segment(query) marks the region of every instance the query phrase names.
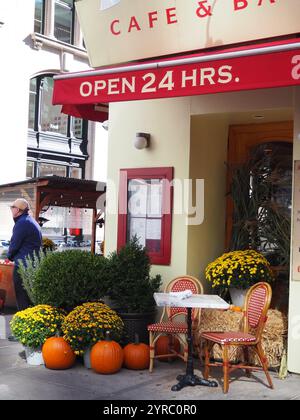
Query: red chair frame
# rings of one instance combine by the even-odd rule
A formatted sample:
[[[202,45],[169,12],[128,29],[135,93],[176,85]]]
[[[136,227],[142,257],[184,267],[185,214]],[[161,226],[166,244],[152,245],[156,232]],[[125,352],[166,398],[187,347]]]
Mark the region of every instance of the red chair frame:
[[[224,393],[227,393],[229,389],[229,373],[237,369],[245,369],[249,378],[251,371],[263,370],[265,372],[270,388],[273,389],[273,383],[268,370],[268,363],[261,344],[261,339],[267,318],[267,313],[271,302],[272,294],[272,290],[269,284],[264,282],[260,282],[251,287],[246,296],[244,309],[243,328],[241,332],[203,332],[200,337],[200,340],[205,340],[204,346],[205,356],[204,378],[209,379],[209,368],[213,366],[222,366],[224,375]],[[244,363],[231,365],[229,355],[229,346],[243,347],[244,357]],[[223,362],[210,362],[210,354],[215,344],[218,344],[223,350]],[[258,356],[261,363],[262,367],[252,366],[249,365],[249,348],[252,347]]]

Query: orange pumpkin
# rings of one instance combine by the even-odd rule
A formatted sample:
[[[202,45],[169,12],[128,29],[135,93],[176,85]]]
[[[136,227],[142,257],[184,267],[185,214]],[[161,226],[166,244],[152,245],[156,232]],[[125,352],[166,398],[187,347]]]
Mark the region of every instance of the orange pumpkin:
[[[70,345],[61,337],[52,337],[47,339],[42,348],[42,352],[46,367],[49,369],[54,369],[58,370],[67,369],[73,366],[74,362],[75,364],[76,357]]]
[[[95,372],[103,374],[112,374],[117,372],[121,369],[123,362],[124,357],[123,350],[119,344],[114,341],[110,341],[108,338],[104,341],[100,341],[93,346],[91,350],[90,361],[91,359],[91,367]]]
[[[168,336],[164,335],[166,336],[160,336],[156,342],[155,345],[155,356],[169,354],[171,353],[171,348],[173,348],[175,352],[179,353],[180,351],[180,342],[176,337]],[[173,356],[167,356],[165,357],[161,357],[157,360],[162,361],[168,361],[172,360]]]
[[[124,363],[125,367],[129,369],[140,370],[146,369],[149,367],[150,359],[150,350],[149,346],[143,343],[139,343],[139,338],[137,334],[135,338],[135,343],[131,343],[125,346],[124,350]]]

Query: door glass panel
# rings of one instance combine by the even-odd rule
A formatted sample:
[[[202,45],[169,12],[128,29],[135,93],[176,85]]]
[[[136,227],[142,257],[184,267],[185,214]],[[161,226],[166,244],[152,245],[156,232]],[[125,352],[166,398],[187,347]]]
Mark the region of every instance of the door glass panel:
[[[291,206],[292,200],[292,163],[293,147],[291,143],[281,142],[268,142],[252,148],[249,159],[233,171],[232,190],[232,197],[234,206],[233,221],[233,228],[230,249],[245,249],[250,247],[265,254],[273,265],[289,265]]]

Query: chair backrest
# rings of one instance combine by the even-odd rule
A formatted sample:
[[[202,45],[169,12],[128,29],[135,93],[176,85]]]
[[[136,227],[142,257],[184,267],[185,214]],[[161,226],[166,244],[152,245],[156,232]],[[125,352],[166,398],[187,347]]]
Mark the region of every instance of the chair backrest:
[[[244,332],[255,332],[257,340],[260,340],[262,334],[264,329],[265,324],[267,320],[267,313],[270,306],[272,295],[272,290],[269,284],[264,282],[260,282],[251,287],[246,296],[244,310],[245,314],[244,323]]]
[[[203,287],[200,281],[196,277],[185,275],[187,276],[180,276],[172,280],[166,285],[165,290],[166,293],[171,292],[178,292],[186,290],[191,290],[195,294],[203,294]],[[168,307],[166,309],[167,316],[169,320],[173,320],[175,316],[176,317],[180,315],[186,315],[187,313],[186,308]],[[192,315],[193,321],[199,314],[199,309],[192,309]]]

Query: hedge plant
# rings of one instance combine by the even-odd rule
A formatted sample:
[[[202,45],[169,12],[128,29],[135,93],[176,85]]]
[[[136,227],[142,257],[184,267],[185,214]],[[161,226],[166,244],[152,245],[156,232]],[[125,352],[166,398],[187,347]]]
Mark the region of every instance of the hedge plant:
[[[61,252],[47,254],[38,267],[35,273],[33,284],[31,286],[30,294],[35,304],[46,304],[58,307],[69,309],[88,301],[90,302],[100,300],[106,293],[106,268],[107,262],[105,258],[94,255],[88,252],[76,250],[69,250]]]

